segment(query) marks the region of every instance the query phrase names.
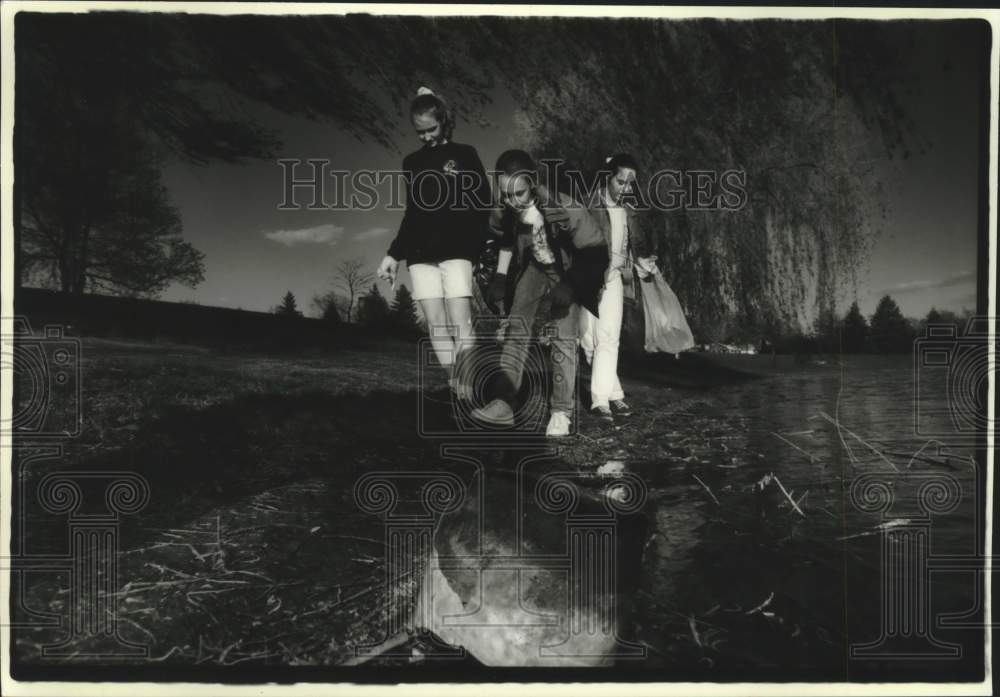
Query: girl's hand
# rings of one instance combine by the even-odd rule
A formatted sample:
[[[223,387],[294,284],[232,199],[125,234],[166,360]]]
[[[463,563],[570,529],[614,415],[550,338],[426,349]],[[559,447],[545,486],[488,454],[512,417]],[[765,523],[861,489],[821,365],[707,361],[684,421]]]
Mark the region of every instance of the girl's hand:
[[[656,256],[649,256],[651,257],[640,258],[636,260],[636,264],[643,273],[644,275],[656,275],[660,273],[660,271],[655,263],[657,258]]]
[[[536,229],[543,226],[545,222],[544,218],[542,214],[535,205],[533,205],[526,209],[522,210],[519,214],[520,221],[531,226]]]
[[[392,283],[396,277],[399,261],[388,255],[384,257],[377,270],[376,275],[382,280]]]

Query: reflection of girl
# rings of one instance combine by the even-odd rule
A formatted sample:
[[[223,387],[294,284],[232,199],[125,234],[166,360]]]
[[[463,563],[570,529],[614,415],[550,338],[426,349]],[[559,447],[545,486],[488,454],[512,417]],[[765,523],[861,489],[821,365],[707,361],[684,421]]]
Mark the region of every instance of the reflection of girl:
[[[631,414],[617,374],[617,368],[624,297],[634,298],[632,267],[633,263],[641,276],[657,273],[653,241],[643,228],[638,213],[629,202],[637,200],[636,181],[638,166],[633,156],[622,153],[606,160],[606,179],[591,203],[591,211],[604,230],[609,249],[610,259],[597,316],[585,309],[580,314],[580,342],[588,362],[592,362],[591,392],[593,413],[604,420],[613,421],[614,415],[627,416]]]
[[[404,158],[403,168],[407,183],[406,210],[398,233],[377,271],[379,278],[394,283],[399,261],[406,259],[413,284],[413,297],[419,302],[430,331],[431,341],[438,359],[448,372],[451,388],[459,388],[454,372],[457,355],[472,344],[471,306],[473,262],[479,258],[487,237],[491,193],[484,169],[475,148],[450,141],[455,123],[445,101],[423,86],[410,106],[411,121],[424,147]]]

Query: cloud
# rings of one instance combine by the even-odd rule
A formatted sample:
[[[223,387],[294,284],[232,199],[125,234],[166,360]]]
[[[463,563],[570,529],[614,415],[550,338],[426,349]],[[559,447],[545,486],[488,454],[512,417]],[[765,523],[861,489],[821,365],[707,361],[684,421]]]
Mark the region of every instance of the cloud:
[[[882,294],[900,294],[925,290],[937,289],[970,284],[974,282],[975,278],[975,272],[971,271],[963,271],[934,281],[926,280],[910,281],[897,284],[882,291]]]
[[[344,228],[333,224],[326,224],[312,227],[289,230],[279,230],[265,233],[264,236],[268,239],[290,247],[300,244],[336,244],[344,232]]]
[[[977,292],[974,291],[969,293],[958,296],[953,300],[953,304],[957,305],[963,308],[976,308],[978,297]]]
[[[378,238],[386,235],[392,231],[388,228],[382,227],[374,227],[356,234],[351,238],[355,241],[365,241]]]

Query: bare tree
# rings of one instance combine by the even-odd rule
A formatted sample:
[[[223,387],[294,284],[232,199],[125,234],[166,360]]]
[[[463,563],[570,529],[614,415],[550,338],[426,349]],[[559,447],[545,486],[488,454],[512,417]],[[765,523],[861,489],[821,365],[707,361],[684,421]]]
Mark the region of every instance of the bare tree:
[[[374,275],[368,268],[368,264],[360,258],[353,258],[340,262],[335,271],[334,287],[347,299],[346,318],[347,323],[352,322],[352,315],[356,299],[366,287],[373,283]]]

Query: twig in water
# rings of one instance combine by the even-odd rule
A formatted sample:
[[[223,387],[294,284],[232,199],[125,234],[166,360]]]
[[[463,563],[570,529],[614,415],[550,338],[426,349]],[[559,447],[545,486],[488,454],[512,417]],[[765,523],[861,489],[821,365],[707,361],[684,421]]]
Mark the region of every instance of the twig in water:
[[[153,568],[163,573],[170,573],[178,577],[187,579],[196,578],[191,574],[178,571],[164,565],[152,562],[147,562],[144,566]]]
[[[226,574],[243,574],[259,578],[273,585],[274,580],[262,574],[244,570],[228,570]]]
[[[958,469],[949,463],[945,461],[934,460],[922,455],[923,452],[929,445],[936,444],[939,448],[944,444],[937,440],[929,440],[922,445],[911,457],[907,465],[907,469],[911,468],[915,460],[919,460],[933,465],[944,466],[954,471]],[[889,453],[889,454],[906,457],[905,455],[897,453]]]
[[[704,648],[699,634],[697,630],[695,625],[695,621],[693,617],[688,617],[688,623],[693,637],[695,642],[699,647]]]
[[[157,643],[157,639],[154,634],[134,621],[127,617],[122,616],[122,613],[117,613],[115,619],[127,622],[128,623],[149,637],[153,643]]]
[[[229,533],[230,538],[238,534],[251,531],[265,529],[282,527],[283,528],[287,528],[308,529],[308,526],[299,524],[287,523],[271,523],[245,527],[232,530]]]
[[[838,421],[824,412],[820,412],[819,416],[837,427],[842,443],[853,461],[857,461],[843,437],[841,432],[845,432],[859,442],[867,447],[876,454],[895,471],[899,473],[899,468],[893,463],[879,450],[856,434],[845,427]]]
[[[748,615],[752,615],[762,611],[765,608],[771,603],[774,597],[774,592],[772,591],[769,595],[761,604],[750,610],[744,613]]]
[[[281,655],[280,653],[261,653],[248,656],[246,656],[227,662],[222,662],[221,665],[230,666],[243,662],[253,660],[262,660],[268,658],[277,657]]]
[[[880,524],[871,530],[835,538],[837,541],[841,541],[874,535],[897,527],[908,525],[913,522],[909,519],[902,518],[898,519],[893,519]]]
[[[186,593],[187,596],[198,595],[213,595],[231,592],[237,590],[237,588],[226,588],[222,589],[198,590],[190,591]]]
[[[804,517],[806,517],[804,513],[782,484],[777,476],[773,476],[773,481],[778,485],[780,489],[794,509],[797,512]]]
[[[192,553],[198,561],[202,561],[207,558],[213,555],[215,553],[208,553],[202,554],[197,551],[193,545],[187,544],[186,546]]]
[[[697,475],[692,475],[697,482],[704,488],[711,497],[716,504],[717,505],[722,506],[712,491]]]
[[[168,652],[162,656],[154,658],[149,658],[148,661],[163,661],[170,657],[176,652],[181,652],[182,650],[181,648],[175,645]]]
[[[225,665],[225,660],[228,655],[231,651],[242,643],[242,639],[225,648],[220,654],[218,658],[218,663]]]
[[[781,435],[777,433],[772,431],[770,435],[773,435],[782,441],[805,455],[809,458],[811,463],[815,463],[817,460],[817,458],[803,449],[796,445],[792,442],[785,438]]]
[[[348,666],[356,666],[367,662],[403,644],[410,639],[410,633],[404,629],[372,649],[371,652],[363,655],[356,655],[341,662],[337,665]]]

